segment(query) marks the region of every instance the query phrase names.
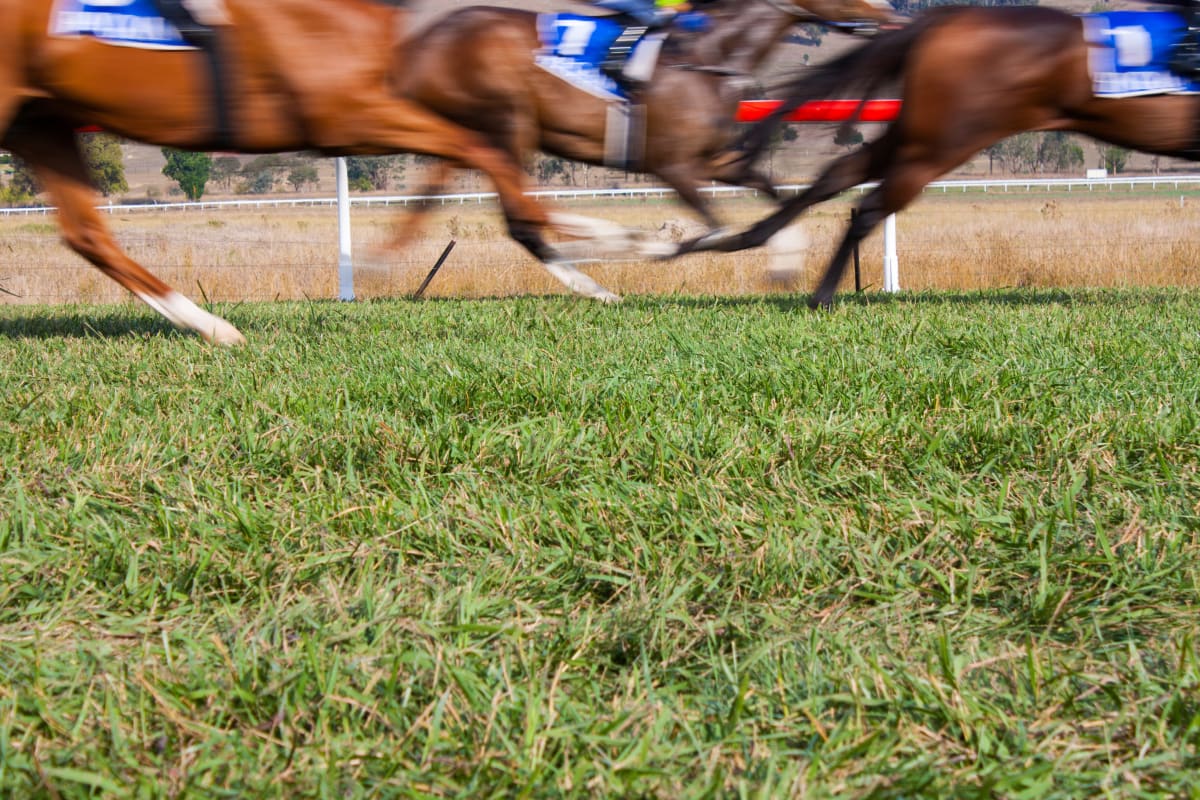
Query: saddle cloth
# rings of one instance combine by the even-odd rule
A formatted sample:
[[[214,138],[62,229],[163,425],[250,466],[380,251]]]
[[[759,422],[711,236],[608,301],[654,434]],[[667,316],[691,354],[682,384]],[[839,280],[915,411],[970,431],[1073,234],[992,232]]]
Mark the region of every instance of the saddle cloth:
[[[91,36],[110,44],[147,49],[194,49],[182,36],[177,28],[159,14],[151,0],[56,0],[50,18],[50,36]]]
[[[1093,91],[1097,96],[1114,98],[1161,94],[1187,94],[1200,93],[1200,83],[1171,72],[1168,65],[1172,50],[1186,32],[1186,22],[1178,12],[1165,11],[1117,11],[1082,15],[1085,40],[1089,45],[1089,69],[1093,82]]]
[[[541,68],[580,89],[606,100],[628,100],[623,89],[600,69],[611,47],[624,30],[622,25],[607,18],[564,13],[538,14],[537,26],[541,49],[535,56],[535,63]]]

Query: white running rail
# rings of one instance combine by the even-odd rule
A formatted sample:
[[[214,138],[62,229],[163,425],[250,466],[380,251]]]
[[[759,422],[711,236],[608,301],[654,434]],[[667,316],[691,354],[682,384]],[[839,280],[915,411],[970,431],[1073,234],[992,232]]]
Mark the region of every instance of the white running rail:
[[[1200,174],[1175,176],[1111,177],[1101,179],[1067,178],[937,181],[926,186],[925,192],[1029,192],[1035,190],[1093,191],[1181,189],[1200,190]],[[106,212],[262,209],[269,208],[335,206],[337,197],[273,198],[167,203],[105,204],[97,208]],[[527,193],[533,198],[559,201],[600,200],[639,200],[671,197],[675,193],[668,187],[639,187],[641,188],[540,190]],[[427,196],[418,195],[354,196],[348,201],[355,206],[405,206],[416,203],[430,203],[446,205],[478,204],[496,201],[496,193],[482,192]],[[738,187],[714,186],[701,189],[704,194],[716,197],[756,196],[757,191]],[[21,208],[0,208],[0,216],[43,215],[53,212],[52,206]],[[807,184],[790,184],[778,187],[784,194],[794,194],[807,188]],[[863,184],[850,191],[865,191],[875,184]]]

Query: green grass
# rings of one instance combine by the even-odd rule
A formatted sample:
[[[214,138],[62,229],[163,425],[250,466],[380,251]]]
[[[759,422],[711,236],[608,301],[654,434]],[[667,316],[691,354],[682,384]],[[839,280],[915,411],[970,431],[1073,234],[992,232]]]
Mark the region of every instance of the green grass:
[[[1075,291],[847,298],[829,315],[804,312],[801,299],[634,299],[614,308],[559,297],[476,302],[246,305],[223,310],[252,343],[229,352],[174,332],[139,306],[0,310],[0,795],[18,797],[548,797],[1199,797],[1200,683],[1200,346],[1197,293]]]

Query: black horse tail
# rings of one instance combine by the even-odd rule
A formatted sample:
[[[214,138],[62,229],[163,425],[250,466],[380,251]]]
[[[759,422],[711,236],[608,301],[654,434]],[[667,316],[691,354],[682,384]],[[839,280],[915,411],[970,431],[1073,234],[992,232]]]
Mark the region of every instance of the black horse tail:
[[[885,85],[901,77],[907,64],[909,54],[925,33],[942,16],[933,10],[903,28],[879,34],[865,44],[823,65],[806,69],[788,84],[780,106],[767,117],[747,131],[733,149],[740,152],[740,161],[751,165],[767,147],[788,114],[810,101],[852,96],[861,98],[862,102],[845,125],[854,125],[868,99]]]

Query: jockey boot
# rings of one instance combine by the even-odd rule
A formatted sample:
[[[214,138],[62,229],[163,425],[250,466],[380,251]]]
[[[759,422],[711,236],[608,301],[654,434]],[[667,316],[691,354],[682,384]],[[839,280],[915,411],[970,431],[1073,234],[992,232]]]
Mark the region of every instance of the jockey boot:
[[[647,26],[638,25],[626,28],[610,47],[606,56],[600,67],[601,71],[631,92],[636,92],[645,86],[641,81],[633,79],[625,73],[626,63],[631,53],[648,30]]]

